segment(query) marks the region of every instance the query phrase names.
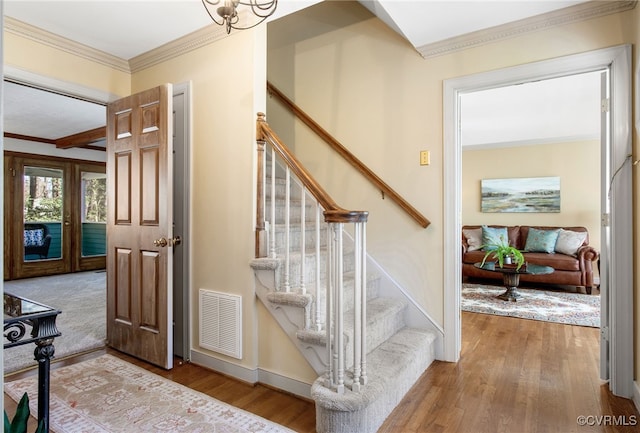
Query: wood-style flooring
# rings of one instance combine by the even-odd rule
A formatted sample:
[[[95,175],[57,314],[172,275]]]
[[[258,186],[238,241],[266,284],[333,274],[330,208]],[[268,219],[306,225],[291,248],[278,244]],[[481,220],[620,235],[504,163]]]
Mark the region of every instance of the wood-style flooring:
[[[598,378],[599,354],[599,329],[463,312],[462,317],[463,348],[459,363],[434,362],[380,428],[379,433],[498,433],[591,433],[595,432],[624,433],[640,432],[640,416],[631,401],[613,396]],[[180,364],[168,372],[114,351],[106,351],[160,375],[302,433],[315,433],[315,412],[314,403],[261,385],[252,386],[192,364]],[[55,368],[100,355],[104,350],[54,363]],[[5,395],[5,408],[11,415],[15,410],[15,403]],[[5,381],[14,380],[36,372],[32,371],[5,377]],[[589,425],[579,425],[579,416],[585,417]]]

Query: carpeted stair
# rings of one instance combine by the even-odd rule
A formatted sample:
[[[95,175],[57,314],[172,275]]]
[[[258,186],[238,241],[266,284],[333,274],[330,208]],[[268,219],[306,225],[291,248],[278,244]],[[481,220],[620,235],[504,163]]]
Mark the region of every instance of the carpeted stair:
[[[255,259],[252,263],[256,277],[256,287],[257,295],[319,375],[311,389],[311,395],[316,403],[316,432],[321,433],[356,432],[360,433],[375,432],[412,386],[435,358],[435,334],[429,330],[406,327],[407,302],[399,298],[381,297],[379,291],[381,277],[368,265],[367,282],[367,383],[358,393],[350,390],[353,336],[353,281],[347,277],[353,269],[352,255],[345,251],[344,264],[346,278],[344,291],[345,307],[344,319],[345,325],[344,333],[347,373],[345,394],[340,394],[324,386],[324,375],[326,371],[326,332],[314,330],[312,326],[312,318],[315,313],[315,287],[308,287],[315,279],[315,215],[312,205],[307,204],[305,255],[307,294],[302,294],[298,288],[300,279],[299,264],[302,256],[298,250],[301,229],[299,198],[292,192],[290,241],[292,246],[289,284],[291,288],[289,292],[283,291],[284,275],[282,260],[284,252],[284,181],[276,178],[276,258]],[[320,269],[325,269],[326,245],[321,236]],[[270,209],[271,195],[267,194],[267,209]],[[323,275],[320,285],[326,284]]]

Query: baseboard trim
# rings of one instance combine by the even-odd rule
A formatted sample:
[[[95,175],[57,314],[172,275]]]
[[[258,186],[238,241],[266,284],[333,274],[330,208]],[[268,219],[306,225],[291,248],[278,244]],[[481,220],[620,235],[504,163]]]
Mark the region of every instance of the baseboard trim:
[[[237,364],[213,357],[201,352],[191,349],[191,363],[205,367],[220,373],[234,378],[247,383],[254,384],[258,383],[259,376],[257,370],[244,367]]]
[[[262,384],[305,399],[311,399],[311,385],[297,380],[286,377],[270,371],[258,368],[252,369],[245,367],[220,359],[212,357],[204,353],[191,349],[191,362],[244,382],[252,384]]]
[[[300,381],[283,376],[276,373],[261,369],[258,370],[259,379],[259,383],[263,384],[270,387],[275,388],[302,398],[310,400],[311,398],[311,385]]]

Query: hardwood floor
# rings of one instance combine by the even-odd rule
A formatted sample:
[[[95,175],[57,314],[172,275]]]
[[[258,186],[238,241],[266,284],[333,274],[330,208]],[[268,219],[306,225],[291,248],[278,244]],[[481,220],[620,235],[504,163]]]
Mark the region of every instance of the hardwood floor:
[[[456,364],[436,361],[424,374],[382,426],[379,432],[480,433],[510,432],[514,433],[625,432],[640,432],[640,417],[631,400],[614,397],[598,378],[599,358],[599,329],[463,312],[462,317],[463,348],[460,361]],[[616,422],[636,425],[614,426],[614,419],[597,420],[600,415],[613,415]],[[580,415],[585,417],[589,425],[578,425]]]
[[[380,429],[379,433],[494,433],[498,432],[521,433],[590,433],[594,432],[627,433],[640,431],[640,416],[631,401],[613,396],[598,378],[599,348],[599,329],[580,327],[462,312],[463,346],[461,360],[456,364],[436,361],[422,376]],[[252,386],[192,364],[178,365],[168,372],[117,352],[108,350],[113,354],[165,377],[302,433],[315,433],[315,411],[313,403],[261,385]],[[103,354],[99,351],[53,364],[56,368]],[[5,394],[5,408],[9,414],[15,412],[15,404]],[[5,381],[17,379],[36,372],[28,372],[6,377]],[[578,425],[578,416],[585,416],[589,425]]]

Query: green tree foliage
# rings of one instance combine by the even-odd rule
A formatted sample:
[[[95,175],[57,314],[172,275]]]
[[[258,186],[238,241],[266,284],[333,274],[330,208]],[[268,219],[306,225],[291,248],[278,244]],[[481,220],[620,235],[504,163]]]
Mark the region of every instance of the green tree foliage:
[[[25,176],[24,213],[25,222],[52,221],[61,221],[62,217],[63,202],[62,191],[62,178],[31,176]]]
[[[89,179],[84,181],[84,195],[85,205],[83,222],[105,222],[107,217],[106,210],[106,203],[107,199],[106,190],[106,178],[102,178],[98,179]]]

